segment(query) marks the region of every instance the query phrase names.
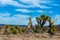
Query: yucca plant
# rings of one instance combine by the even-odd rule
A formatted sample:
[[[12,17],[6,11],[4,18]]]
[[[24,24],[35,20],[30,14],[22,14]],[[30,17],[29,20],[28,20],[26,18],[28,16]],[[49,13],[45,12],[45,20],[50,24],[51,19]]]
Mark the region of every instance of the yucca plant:
[[[28,22],[29,28],[29,29],[33,29],[32,24],[32,20],[33,19],[29,18],[29,24]]]
[[[14,26],[14,28],[18,30],[18,26]]]
[[[10,29],[11,34],[14,29],[12,26]]]
[[[4,32],[8,37],[9,32],[9,28],[10,26],[9,25],[5,25],[4,28]]]
[[[13,28],[10,28],[11,33],[13,34],[17,34],[17,29]]]
[[[18,33],[21,33],[22,32],[20,26],[18,29]]]
[[[50,35],[55,34],[51,31],[53,28],[53,22],[49,21],[49,28],[48,32]]]
[[[13,29],[12,32],[13,34],[17,34],[17,30],[15,29]]]
[[[40,28],[39,27],[38,25],[35,25],[34,32],[38,33]]]
[[[41,15],[40,17],[36,17],[36,21],[37,21],[39,28],[40,26],[41,33],[43,33],[43,26],[44,26],[46,22],[50,17],[45,15]]]
[[[50,21],[49,26],[50,30],[49,28],[48,32],[50,35],[51,38],[53,34],[54,35],[58,28],[57,26],[53,25],[54,23]]]
[[[55,34],[56,30],[57,32],[58,27],[54,25],[53,26],[51,31]]]
[[[22,28],[22,30],[20,31],[25,32],[26,30],[26,28]]]

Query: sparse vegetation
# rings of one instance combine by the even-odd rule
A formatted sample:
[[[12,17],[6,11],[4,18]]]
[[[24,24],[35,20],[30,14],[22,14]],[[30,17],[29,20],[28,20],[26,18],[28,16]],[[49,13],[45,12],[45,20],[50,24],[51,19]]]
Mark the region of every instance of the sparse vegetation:
[[[13,29],[12,32],[13,34],[17,34],[17,30],[15,29]]]
[[[9,25],[5,25],[4,28],[4,35],[5,33],[8,37],[9,33]]]
[[[46,33],[49,34],[51,36],[54,35],[58,29],[58,27],[54,25],[54,23],[49,16],[46,15],[41,15],[40,17],[36,17],[37,24],[33,27],[33,25],[32,25],[32,19],[31,18],[29,18],[29,23],[28,23],[28,27],[26,28],[26,27],[13,26],[13,27],[11,27],[9,25],[6,25],[4,26],[4,34],[7,35],[7,38],[9,34],[14,34],[14,35],[20,34],[20,33],[25,33],[28,28],[28,32],[27,33],[33,33],[34,34],[35,33],[36,37],[40,37],[41,36],[42,38],[47,38],[47,36],[46,35],[40,35],[40,33],[43,33],[44,34],[45,33],[45,31],[46,30],[44,26],[46,24],[46,22],[49,22],[49,26],[47,27],[48,28]],[[33,32],[31,30],[33,30]],[[33,33],[33,32],[35,32]],[[36,34],[37,34],[37,35]]]
[[[41,33],[43,33],[43,27],[46,23],[46,21],[50,20],[50,17],[45,15],[41,15],[40,17],[36,17],[36,22],[37,20],[38,25],[40,28]]]
[[[40,29],[38,25],[35,25],[34,31],[35,33],[39,33],[40,30],[38,29]]]

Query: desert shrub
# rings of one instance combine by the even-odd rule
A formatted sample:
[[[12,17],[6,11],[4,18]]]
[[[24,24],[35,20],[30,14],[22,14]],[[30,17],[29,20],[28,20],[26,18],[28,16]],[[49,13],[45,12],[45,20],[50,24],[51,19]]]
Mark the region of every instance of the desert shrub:
[[[48,31],[48,32],[50,35],[54,35],[58,28],[57,26],[53,25]]]
[[[4,28],[9,28],[10,26],[9,25],[5,25]]]
[[[26,28],[22,28],[21,31],[24,32],[26,31]]]
[[[5,25],[4,28],[4,34],[8,35],[9,33],[9,28],[10,26],[9,25]]]
[[[14,26],[14,28],[18,30],[18,26]]]
[[[17,34],[17,30],[15,29],[13,29],[12,32],[13,34]]]
[[[37,33],[40,32],[38,30],[40,29],[38,25],[35,25],[35,27],[33,31]]]
[[[11,31],[15,28],[13,28],[11,26],[10,31]]]
[[[54,35],[54,31],[53,33],[50,28],[48,31],[48,34],[53,35]]]
[[[21,33],[22,32],[22,28],[20,26],[18,29],[18,33]]]
[[[34,29],[34,32],[37,33],[38,33],[37,29]]]

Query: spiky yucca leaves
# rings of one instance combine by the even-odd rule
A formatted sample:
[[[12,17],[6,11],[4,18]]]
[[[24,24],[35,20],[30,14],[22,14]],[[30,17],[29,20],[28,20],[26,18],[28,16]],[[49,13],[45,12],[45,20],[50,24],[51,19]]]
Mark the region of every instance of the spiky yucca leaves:
[[[53,26],[51,31],[54,33],[57,31],[58,27],[54,25]]]
[[[17,31],[16,27],[12,27],[11,26],[10,31],[12,34],[17,34],[18,33],[18,29]]]
[[[15,29],[13,29],[12,32],[13,34],[17,34],[17,30]]]
[[[49,20],[50,17],[45,15],[41,15],[40,17],[36,17],[36,21],[37,21],[39,28],[40,26],[41,32],[42,34],[43,32],[43,27],[47,20]]]
[[[40,29],[38,25],[35,25],[35,27],[33,31],[36,33],[39,33],[39,29]]]
[[[11,34],[14,29],[12,26],[10,29]]]
[[[49,21],[49,28],[48,32],[50,35],[55,34],[50,30],[54,29],[52,28],[53,26],[53,21],[52,23],[50,19]]]
[[[26,29],[25,27],[18,27],[18,33],[23,33],[27,30]]]
[[[42,20],[38,17],[36,17],[36,20],[38,24],[39,27],[40,25],[40,21]]]
[[[9,25],[5,25],[4,28],[4,34],[6,34],[8,36],[10,29],[9,31],[10,26]]]
[[[11,31],[15,28],[11,27],[10,30]]]
[[[6,35],[8,32],[9,25],[5,25],[4,27]]]
[[[49,36],[54,35],[58,28],[57,26],[53,25],[54,23],[50,21],[49,27],[50,29],[49,28],[48,33],[51,35]]]

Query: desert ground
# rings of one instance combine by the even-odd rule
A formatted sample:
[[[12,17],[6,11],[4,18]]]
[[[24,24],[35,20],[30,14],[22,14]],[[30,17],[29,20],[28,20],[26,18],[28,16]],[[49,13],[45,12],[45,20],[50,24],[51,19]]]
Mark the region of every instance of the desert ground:
[[[12,34],[8,35],[8,38],[7,35],[0,35],[0,40],[60,40],[60,34],[58,33],[57,33],[54,35],[50,37],[47,33],[39,34],[41,33],[34,33],[36,34],[30,33],[23,33],[25,34],[21,33],[21,34],[14,35]]]

